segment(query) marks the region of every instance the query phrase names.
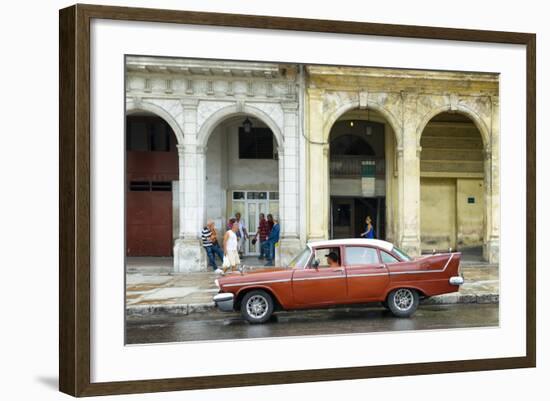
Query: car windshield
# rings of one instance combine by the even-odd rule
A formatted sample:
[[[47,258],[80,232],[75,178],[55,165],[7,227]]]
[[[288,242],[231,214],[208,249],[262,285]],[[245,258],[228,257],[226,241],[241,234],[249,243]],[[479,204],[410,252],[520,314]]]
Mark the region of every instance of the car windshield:
[[[408,255],[402,250],[396,247],[393,247],[393,251],[404,261],[410,261],[413,259]]]
[[[311,249],[307,246],[303,251],[298,254],[288,265],[289,268],[296,269],[305,267],[305,266],[309,259],[311,253]]]

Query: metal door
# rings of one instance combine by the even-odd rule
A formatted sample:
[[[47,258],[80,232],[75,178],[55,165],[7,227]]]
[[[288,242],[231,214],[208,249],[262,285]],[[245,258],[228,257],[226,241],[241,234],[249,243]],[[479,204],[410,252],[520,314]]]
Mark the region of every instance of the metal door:
[[[265,217],[267,214],[267,207],[268,205],[267,200],[247,200],[246,204],[245,215],[246,222],[247,226],[247,230],[249,234],[249,239],[245,245],[245,255],[259,255],[260,251],[260,245],[259,241],[252,245],[252,240],[255,237],[259,223],[259,217],[260,213],[263,213]]]
[[[127,191],[126,224],[127,228],[126,251],[127,256],[172,256],[172,192],[170,183],[154,183],[145,182],[135,190]]]

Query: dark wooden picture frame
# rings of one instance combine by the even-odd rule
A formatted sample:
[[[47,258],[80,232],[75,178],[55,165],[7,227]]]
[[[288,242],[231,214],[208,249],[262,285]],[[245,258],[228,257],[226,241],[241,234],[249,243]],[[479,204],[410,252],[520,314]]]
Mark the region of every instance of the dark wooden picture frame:
[[[74,5],[60,11],[59,22],[60,68],[59,72],[60,92],[59,114],[60,132],[60,191],[59,213],[60,217],[59,318],[59,387],[62,392],[75,396],[85,396],[275,384],[457,372],[536,367],[536,183],[536,34],[352,22],[244,15],[85,5]],[[527,154],[526,179],[527,189],[526,198],[527,212],[525,217],[526,233],[526,356],[518,357],[342,368],[197,377],[94,383],[90,382],[91,343],[90,322],[90,23],[93,18],[102,19],[285,30],[383,36],[526,45],[527,98],[526,138]]]

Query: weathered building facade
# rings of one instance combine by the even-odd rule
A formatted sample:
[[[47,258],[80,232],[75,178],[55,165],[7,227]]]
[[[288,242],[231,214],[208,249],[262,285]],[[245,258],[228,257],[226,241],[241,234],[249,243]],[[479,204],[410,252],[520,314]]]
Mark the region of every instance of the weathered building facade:
[[[127,142],[127,226],[137,250],[140,246],[140,231],[154,238],[156,231],[171,236],[175,272],[206,270],[205,256],[198,238],[206,219],[213,219],[219,230],[225,230],[226,220],[238,212],[243,215],[249,232],[255,232],[259,213],[278,214],[281,226],[281,239],[277,254],[279,262],[286,263],[308,240],[355,236],[362,232],[364,218],[368,215],[374,218],[377,236],[394,242],[414,255],[433,249],[482,247],[485,259],[497,262],[499,237],[498,75],[490,74],[438,72],[347,67],[286,65],[270,63],[238,62],[140,57],[128,57],[126,88]],[[245,252],[252,255],[258,252],[257,246],[248,241]],[[147,169],[132,167],[141,164],[135,160],[146,160]],[[169,215],[158,212],[167,205],[171,207]],[[163,225],[155,224],[156,216],[162,216]],[[131,246],[126,254],[136,254]],[[161,195],[162,188],[172,195]]]
[[[353,212],[352,207],[330,207],[342,196],[360,198],[383,198],[385,216],[379,217],[384,219],[385,237],[413,255],[418,255],[423,251],[479,246],[482,250],[484,259],[497,263],[499,251],[499,110],[498,74],[401,70],[349,67],[307,66],[306,71],[306,105],[307,163],[308,239],[321,239],[329,237],[338,213],[349,214]],[[345,189],[331,173],[330,167],[333,130],[340,121],[355,126],[358,121],[370,121],[385,125],[380,139],[375,139],[374,129],[367,126],[364,135],[371,143],[384,141],[384,151],[379,151],[371,160],[382,175],[374,178],[375,185],[363,185],[362,193],[353,192],[352,184]],[[366,182],[368,175],[357,178]]]
[[[155,115],[166,121],[172,130],[177,142],[179,176],[172,186],[173,201],[174,269],[177,273],[206,269],[204,252],[199,240],[199,234],[207,218],[215,219],[219,231],[225,230],[225,222],[237,212],[241,212],[250,232],[255,232],[259,212],[277,214],[281,225],[280,258],[285,260],[298,251],[305,238],[300,239],[298,161],[300,156],[299,137],[301,131],[299,120],[297,67],[265,63],[226,62],[143,57],[129,57],[127,61],[126,110],[128,116]],[[253,253],[258,250],[250,249],[253,244],[247,244],[247,251]],[[246,124],[251,132],[239,132]],[[261,136],[264,141],[260,144],[254,139]],[[137,216],[127,216],[128,221]]]

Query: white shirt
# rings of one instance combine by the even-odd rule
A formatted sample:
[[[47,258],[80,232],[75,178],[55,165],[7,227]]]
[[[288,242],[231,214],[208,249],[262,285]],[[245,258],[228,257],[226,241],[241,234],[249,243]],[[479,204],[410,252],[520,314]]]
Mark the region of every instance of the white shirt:
[[[243,219],[242,219],[237,222],[239,225],[239,229],[240,237],[243,238],[244,238],[244,227],[246,227]]]
[[[238,243],[236,234],[231,230],[229,230],[228,233],[229,234],[227,240],[226,244],[226,248],[227,252],[233,251],[237,251],[238,247]]]

